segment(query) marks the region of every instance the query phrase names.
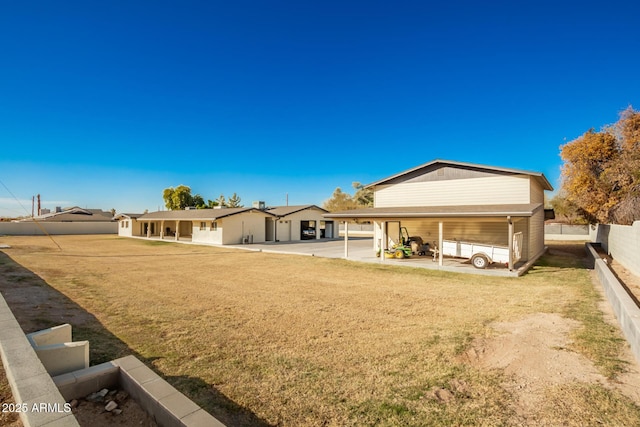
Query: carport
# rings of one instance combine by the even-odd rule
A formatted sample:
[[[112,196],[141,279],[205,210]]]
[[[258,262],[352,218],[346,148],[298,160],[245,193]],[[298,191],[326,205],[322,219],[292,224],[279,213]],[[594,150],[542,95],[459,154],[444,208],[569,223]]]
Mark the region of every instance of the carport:
[[[509,254],[513,254],[514,233],[520,233],[524,236],[522,248],[522,262],[516,265],[510,257],[509,271],[515,271],[540,255],[530,253],[531,223],[530,218],[543,208],[541,204],[522,204],[515,205],[449,206],[410,207],[388,207],[359,209],[326,214],[325,217],[344,222],[344,257],[349,258],[349,222],[371,221],[374,225],[373,254],[378,251],[382,253],[399,241],[395,231],[400,227],[406,227],[411,236],[419,236],[433,248],[443,248],[443,240],[473,241],[505,246],[509,248]],[[445,267],[442,251],[438,251],[438,267]],[[379,256],[379,263],[389,262],[383,256]]]

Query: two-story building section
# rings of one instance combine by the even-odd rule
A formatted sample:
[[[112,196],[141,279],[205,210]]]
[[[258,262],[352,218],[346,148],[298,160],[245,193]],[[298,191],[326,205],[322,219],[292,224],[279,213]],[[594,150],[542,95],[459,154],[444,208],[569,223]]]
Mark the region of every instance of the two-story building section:
[[[331,213],[324,216],[343,221],[371,221],[374,225],[374,251],[383,251],[397,242],[401,227],[405,227],[411,236],[419,236],[433,248],[442,248],[444,241],[467,241],[506,246],[512,253],[514,242],[513,236],[518,234],[521,240],[519,265],[530,264],[544,252],[544,190],[554,190],[543,173],[445,160],[435,160],[367,185],[374,192],[374,207]],[[438,263],[442,265],[441,252]]]

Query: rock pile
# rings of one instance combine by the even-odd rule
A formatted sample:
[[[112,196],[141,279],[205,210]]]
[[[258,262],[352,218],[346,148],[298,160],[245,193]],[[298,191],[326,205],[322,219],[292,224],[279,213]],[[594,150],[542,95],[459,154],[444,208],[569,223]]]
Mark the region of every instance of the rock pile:
[[[115,416],[122,414],[123,411],[122,406],[128,399],[129,395],[126,391],[114,389],[112,390],[105,389],[98,391],[90,394],[83,399],[77,400],[75,399],[70,402],[71,408],[76,408],[81,405],[83,400],[89,402],[99,405],[104,404],[104,412],[109,412]]]

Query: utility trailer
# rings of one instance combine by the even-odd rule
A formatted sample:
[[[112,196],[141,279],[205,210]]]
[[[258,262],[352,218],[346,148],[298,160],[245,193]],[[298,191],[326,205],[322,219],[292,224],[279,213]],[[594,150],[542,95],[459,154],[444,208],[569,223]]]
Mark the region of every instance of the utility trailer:
[[[455,240],[443,240],[442,249],[442,256],[449,256],[470,259],[472,264],[476,268],[483,269],[493,263],[509,264],[509,250],[508,246],[494,245],[482,243],[466,242]],[[514,264],[521,259],[521,252],[523,237],[522,231],[513,235],[513,257],[512,262]],[[436,254],[434,253],[434,261]]]

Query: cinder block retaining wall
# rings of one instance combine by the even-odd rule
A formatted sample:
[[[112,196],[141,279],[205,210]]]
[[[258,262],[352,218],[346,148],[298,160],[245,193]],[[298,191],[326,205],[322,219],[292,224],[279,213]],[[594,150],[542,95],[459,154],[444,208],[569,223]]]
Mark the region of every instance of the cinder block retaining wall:
[[[5,402],[13,405],[10,409],[20,413],[21,421],[25,427],[80,427],[76,419],[66,401],[74,398],[78,398],[106,387],[118,385],[128,392],[153,418],[160,427],[225,427],[223,423],[212,416],[166,382],[134,356],[128,356],[109,362],[57,376],[52,378],[43,365],[1,294],[0,297],[0,354],[15,402]]]
[[[640,363],[640,310],[619,281],[611,271],[608,266],[599,256],[590,243],[586,243],[586,247],[588,252],[594,260],[594,268],[601,284],[619,322],[624,335],[630,345],[636,359]]]
[[[595,241],[601,243],[603,248],[618,262],[634,274],[640,277],[640,221],[635,221],[632,226],[616,225],[598,225]]]
[[[14,402],[6,402],[14,405],[12,409],[19,409],[19,414],[24,427],[37,427],[41,426],[54,427],[70,427],[79,426],[75,417],[65,406],[65,401],[52,379],[41,362],[3,297],[0,294],[0,353],[10,387],[14,398]]]

